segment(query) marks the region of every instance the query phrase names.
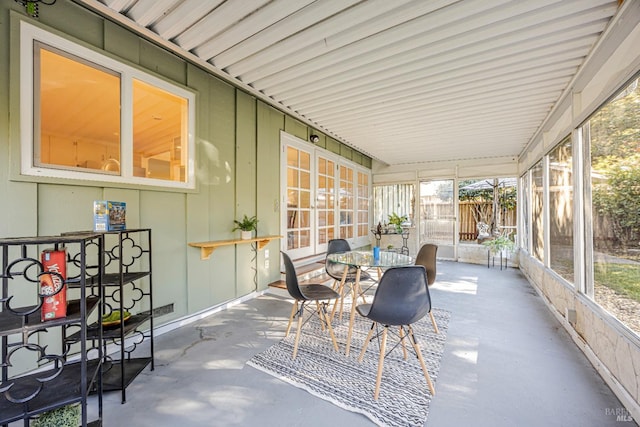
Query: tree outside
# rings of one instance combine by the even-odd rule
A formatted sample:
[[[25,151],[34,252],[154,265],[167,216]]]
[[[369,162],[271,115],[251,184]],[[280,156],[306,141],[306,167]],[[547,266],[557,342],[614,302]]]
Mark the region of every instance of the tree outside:
[[[592,222],[594,254],[593,258],[594,300],[640,336],[640,320],[637,315],[640,310],[640,90],[637,78],[611,101],[601,108],[589,121],[585,128],[588,137],[591,157]]]

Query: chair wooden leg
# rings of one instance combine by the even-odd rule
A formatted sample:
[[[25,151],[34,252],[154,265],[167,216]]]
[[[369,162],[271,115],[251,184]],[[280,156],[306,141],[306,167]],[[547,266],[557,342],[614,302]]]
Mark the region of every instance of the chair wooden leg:
[[[352,303],[350,315],[348,332],[347,337],[345,355],[349,356],[350,351],[353,328],[355,318],[357,298],[358,296],[357,291],[359,284],[360,274],[361,270],[358,268],[356,273],[356,277],[355,281],[352,286]]]
[[[436,334],[439,334],[439,330],[437,326],[437,324],[434,317],[433,313],[430,311],[429,313],[434,330]]]
[[[321,311],[321,319],[323,319],[325,323],[326,321],[327,328],[329,331],[333,344],[336,351],[339,351],[339,347],[337,343],[331,323],[331,320],[329,315],[326,309],[326,306],[323,306],[323,308]]]
[[[374,331],[375,325],[375,321],[371,326],[370,330],[364,342],[363,347],[360,354],[357,361],[361,363],[363,359]]]
[[[335,314],[338,309],[338,304],[340,307],[339,306],[340,316],[340,320],[342,320],[342,312],[344,297],[344,292],[345,284],[341,282],[340,281],[336,292],[340,295],[338,299],[337,297],[334,302],[332,310],[330,316],[331,321],[333,321]]]
[[[363,304],[366,304],[367,303],[366,298],[364,292],[362,292],[362,289],[359,285],[359,289],[358,292],[359,292],[362,299]]]
[[[304,302],[300,303],[302,304],[298,318],[297,328],[293,352],[292,359],[295,359],[297,355],[299,341],[302,324],[303,315],[304,311]]]
[[[408,359],[408,355],[405,343],[405,337],[404,330],[403,326],[400,326],[399,329],[399,333],[400,341],[402,348],[403,352],[403,356],[404,360],[407,360]]]
[[[338,287],[338,293],[340,296],[340,320],[342,320],[342,312],[344,296],[344,287],[346,280],[348,272],[349,266],[345,265],[344,271]],[[331,314],[331,320],[333,321],[338,301],[336,300],[334,307]]]
[[[435,396],[435,390],[424,361],[419,345],[416,340],[413,331],[409,325],[409,334],[412,345],[416,353],[422,369],[430,391],[432,396]]]
[[[342,323],[343,313],[344,301],[346,293],[345,292],[344,287],[343,285],[340,300],[339,305],[340,303],[340,307],[339,309],[340,315],[339,319]]]
[[[340,314],[339,320],[342,322],[344,310],[343,311],[344,304],[344,300],[348,294],[347,292],[352,292],[353,286],[353,282],[351,282],[351,285],[347,285],[347,283],[345,283],[345,285],[343,289],[343,293],[340,300],[340,306],[339,310]],[[349,291],[346,291],[344,288],[348,287],[347,286],[350,286]]]
[[[383,332],[382,338],[380,346],[380,350],[378,368],[377,374],[376,385],[374,395],[374,400],[378,400],[383,368],[384,363],[384,359],[386,347],[387,331],[388,328],[385,325]]]
[[[321,314],[322,311],[324,307],[324,305],[321,305],[319,301],[316,300],[316,311],[319,318],[322,319],[323,317]],[[321,329],[324,333],[325,329],[325,325],[324,322],[320,322]]]
[[[295,299],[292,306],[292,310],[289,319],[285,334],[285,337],[287,337],[289,333],[292,323],[294,316],[298,309],[298,301],[296,300]]]
[[[366,304],[367,302],[361,286],[360,284],[361,270],[362,269],[358,268],[356,273],[356,277],[354,285],[356,288],[356,298],[354,298],[353,303],[354,304],[358,303],[357,302],[357,296],[359,296],[362,298],[363,304]]]

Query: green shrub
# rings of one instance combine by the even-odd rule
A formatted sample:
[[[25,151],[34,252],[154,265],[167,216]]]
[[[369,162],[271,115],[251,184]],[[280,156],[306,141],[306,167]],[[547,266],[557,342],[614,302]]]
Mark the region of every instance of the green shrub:
[[[50,411],[44,412],[31,422],[31,427],[76,427],[79,425],[80,413],[79,405],[68,405]]]

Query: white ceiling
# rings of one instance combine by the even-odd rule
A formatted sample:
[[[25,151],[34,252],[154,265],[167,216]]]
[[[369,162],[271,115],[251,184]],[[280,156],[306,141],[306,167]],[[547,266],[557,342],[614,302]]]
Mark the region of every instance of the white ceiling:
[[[85,4],[136,24],[142,33],[166,41],[195,56],[259,96],[263,96],[342,141],[379,160],[392,165],[421,162],[472,159],[501,156],[518,156],[543,122],[617,10],[619,1],[611,0],[243,0],[103,0],[81,0]]]

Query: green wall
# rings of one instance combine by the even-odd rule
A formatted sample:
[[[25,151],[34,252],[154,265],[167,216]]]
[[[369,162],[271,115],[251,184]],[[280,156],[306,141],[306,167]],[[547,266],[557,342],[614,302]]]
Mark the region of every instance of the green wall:
[[[13,1],[0,2],[0,166],[0,200],[4,201],[0,214],[0,237],[52,235],[75,230],[90,230],[92,226],[92,202],[98,198],[127,202],[127,227],[153,229],[154,305],[174,304],[174,312],[156,319],[157,325],[203,310],[267,287],[269,283],[280,278],[279,263],[280,241],[272,241],[268,246],[270,257],[269,267],[265,269],[265,250],[254,254],[249,244],[217,248],[208,260],[200,260],[200,250],[187,245],[191,242],[239,238],[239,232],[231,232],[235,217],[258,215],[258,235],[280,235],[280,131],[285,131],[307,141],[309,134],[319,134],[321,145],[370,168],[371,160],[291,116],[268,105],[264,102],[155,45],[120,26],[97,16],[69,0],[58,0],[54,6],[41,6],[38,20],[26,17],[23,7]],[[128,185],[94,184],[69,180],[23,178],[19,176],[20,147],[18,78],[20,73],[17,48],[19,40],[18,25],[20,20],[26,20],[131,64],[196,92],[196,165],[197,187],[195,191],[151,190]]]

